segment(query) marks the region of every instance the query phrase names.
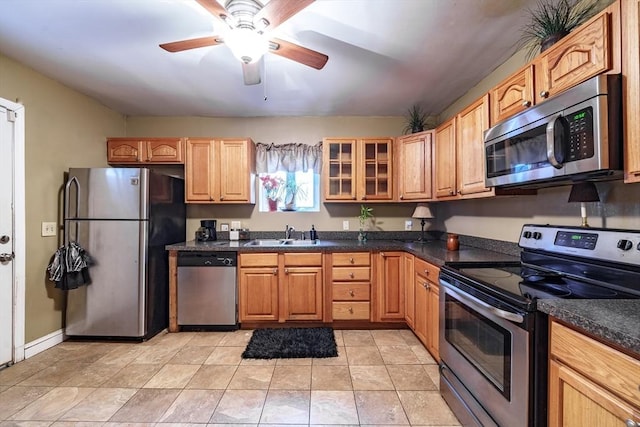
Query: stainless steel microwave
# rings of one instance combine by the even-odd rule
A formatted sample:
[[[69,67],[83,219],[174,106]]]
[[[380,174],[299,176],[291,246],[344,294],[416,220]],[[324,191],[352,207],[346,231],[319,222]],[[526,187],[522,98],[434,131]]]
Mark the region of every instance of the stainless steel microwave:
[[[552,98],[530,108],[504,121],[485,131],[484,137],[486,168],[486,185],[490,187],[503,186],[541,187],[588,179],[593,180],[622,178],[622,149],[621,80],[620,75],[600,75],[586,81]]]

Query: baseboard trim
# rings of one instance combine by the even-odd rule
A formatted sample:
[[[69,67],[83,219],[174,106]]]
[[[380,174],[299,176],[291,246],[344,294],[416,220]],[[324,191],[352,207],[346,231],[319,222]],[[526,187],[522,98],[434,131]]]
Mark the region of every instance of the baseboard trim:
[[[27,359],[36,355],[41,352],[53,347],[58,344],[62,343],[64,340],[64,331],[62,328],[47,335],[25,344],[24,349],[24,358]]]

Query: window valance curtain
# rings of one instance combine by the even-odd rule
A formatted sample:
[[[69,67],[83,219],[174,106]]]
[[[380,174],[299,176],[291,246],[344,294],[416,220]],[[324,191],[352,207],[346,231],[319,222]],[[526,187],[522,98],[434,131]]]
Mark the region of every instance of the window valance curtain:
[[[256,143],[256,173],[273,173],[279,171],[293,172],[300,171],[305,172],[311,169],[316,173],[320,173],[322,164],[322,141],[314,145],[310,145],[298,143],[282,144],[273,144]]]

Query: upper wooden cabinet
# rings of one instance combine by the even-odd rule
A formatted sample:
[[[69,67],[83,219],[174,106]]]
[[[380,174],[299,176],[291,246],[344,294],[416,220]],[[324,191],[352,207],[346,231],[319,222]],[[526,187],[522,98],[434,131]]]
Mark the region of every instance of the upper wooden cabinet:
[[[456,156],[456,117],[453,117],[436,128],[435,133],[434,156],[434,167],[435,177],[434,190],[436,198],[441,199],[445,198],[449,199],[458,197],[457,191]]]
[[[622,26],[622,48],[623,102],[624,106],[623,110],[624,144],[624,182],[629,183],[640,183],[640,123],[638,119],[640,115],[640,54],[638,46],[640,46],[640,2],[636,0],[621,0],[622,10],[621,16]]]
[[[457,132],[456,136],[457,164],[457,190],[462,197],[480,193],[493,194],[493,190],[485,186],[485,171],[484,132],[489,126],[489,95],[487,94],[473,103],[458,114],[456,118]]]
[[[611,44],[611,16],[610,9],[606,9],[546,51],[534,60],[536,95],[536,102],[540,102],[589,78],[612,69]]]
[[[533,105],[535,101],[534,86],[534,70],[532,65],[528,65],[515,73],[490,91],[490,98],[491,126],[511,116],[524,110]]]
[[[185,177],[186,193],[186,201],[190,203],[255,203],[255,145],[251,139],[222,139],[200,138],[187,138],[186,143]]]
[[[111,164],[145,164],[149,163],[158,164],[184,164],[184,138],[107,138],[107,161]]]
[[[323,144],[323,175],[324,201],[389,201],[393,199],[393,153],[393,138],[363,138],[359,139],[345,138],[325,138]]]
[[[396,142],[397,154],[397,169],[398,199],[401,201],[416,201],[429,200],[433,198],[433,166],[432,162],[433,156],[433,147],[434,131],[430,130],[397,138]]]

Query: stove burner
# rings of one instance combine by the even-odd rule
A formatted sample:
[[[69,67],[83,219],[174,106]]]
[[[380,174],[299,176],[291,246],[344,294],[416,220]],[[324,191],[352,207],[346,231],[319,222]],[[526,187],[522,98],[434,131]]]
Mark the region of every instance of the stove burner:
[[[572,283],[567,286],[574,294],[579,296],[582,298],[608,298],[615,297],[618,293],[611,289],[602,287],[588,286],[576,283]]]
[[[513,273],[500,269],[494,268],[467,268],[459,270],[462,272],[479,278],[499,279],[510,277]]]

